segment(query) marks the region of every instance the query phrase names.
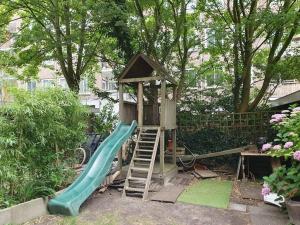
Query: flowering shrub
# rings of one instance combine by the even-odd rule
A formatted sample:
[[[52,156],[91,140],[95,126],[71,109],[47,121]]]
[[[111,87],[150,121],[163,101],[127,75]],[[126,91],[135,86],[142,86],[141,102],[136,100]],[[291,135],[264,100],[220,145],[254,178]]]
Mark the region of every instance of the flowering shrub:
[[[300,196],[300,138],[298,134],[300,134],[300,107],[297,107],[290,110],[284,110],[281,114],[277,114],[273,115],[270,122],[273,126],[278,132],[274,141],[274,143],[268,143],[263,146],[262,150],[267,152],[273,157],[283,157],[287,160],[291,161],[291,167],[283,166],[277,169],[268,177],[263,177],[266,183],[262,189],[262,195],[268,195],[271,191],[283,196],[288,199],[295,197]]]

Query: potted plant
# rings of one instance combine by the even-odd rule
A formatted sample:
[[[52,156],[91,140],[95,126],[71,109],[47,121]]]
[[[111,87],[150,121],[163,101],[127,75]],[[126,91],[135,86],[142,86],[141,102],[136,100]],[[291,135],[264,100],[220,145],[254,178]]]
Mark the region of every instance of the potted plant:
[[[297,107],[290,110],[285,110],[280,114],[273,115],[270,121],[275,129],[278,131],[277,136],[273,143],[267,143],[261,148],[266,151],[273,157],[285,157],[286,165],[279,167],[269,176],[264,178],[265,184],[262,190],[262,195],[268,195],[271,191],[279,195],[284,197],[290,220],[293,224],[300,225],[300,136],[299,138],[300,130],[300,107]]]

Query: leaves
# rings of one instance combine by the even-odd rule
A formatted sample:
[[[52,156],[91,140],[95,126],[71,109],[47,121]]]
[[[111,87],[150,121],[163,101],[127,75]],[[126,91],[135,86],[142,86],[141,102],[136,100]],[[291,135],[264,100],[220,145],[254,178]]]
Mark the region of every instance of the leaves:
[[[0,169],[0,208],[15,203],[50,194],[67,184],[74,174],[71,166],[75,159],[74,150],[85,138],[85,131],[87,113],[85,107],[80,104],[79,100],[72,92],[54,88],[55,89],[37,90],[33,93],[22,90],[12,90],[14,101],[0,108],[0,156],[1,160]]]

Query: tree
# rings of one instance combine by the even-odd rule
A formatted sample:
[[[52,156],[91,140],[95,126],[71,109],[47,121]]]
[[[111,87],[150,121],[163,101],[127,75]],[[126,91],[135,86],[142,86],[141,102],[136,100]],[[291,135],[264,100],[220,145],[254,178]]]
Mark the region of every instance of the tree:
[[[14,70],[14,73],[20,72],[18,78],[24,78],[36,75],[38,74],[40,66],[49,60],[58,62],[61,72],[65,78],[68,85],[71,90],[78,92],[80,80],[87,74],[95,74],[99,65],[100,59],[109,57],[111,61],[118,58],[117,40],[108,35],[108,30],[106,29],[106,22],[116,14],[118,15],[117,8],[112,8],[110,1],[104,1],[82,0],[77,1],[65,0],[3,0],[0,4],[0,15],[1,21],[3,21],[0,32],[4,30],[3,26],[8,26],[11,21],[20,21],[20,26],[16,32],[9,35],[4,35],[6,39],[0,34],[1,41],[15,40],[14,41],[11,51],[1,53],[4,59],[10,58],[6,62],[2,62],[6,68],[22,68],[22,70]]]
[[[199,10],[197,5],[193,5],[193,0],[151,0],[147,1],[139,0],[131,0],[127,1],[121,0],[115,0],[115,5],[125,16],[118,18],[118,24],[122,24],[118,28],[121,32],[111,32],[112,37],[119,40],[118,47],[123,53],[125,63],[129,60],[128,56],[132,56],[135,52],[143,52],[167,68],[170,73],[178,82],[178,96],[186,88],[187,70],[188,67],[193,67],[189,60],[193,49],[198,45],[200,40],[197,29],[199,25]],[[111,27],[115,27],[114,19]],[[120,39],[120,33],[124,35]],[[153,92],[149,95],[152,96]]]
[[[235,111],[240,112],[251,111],[255,109],[263,98],[269,87],[270,83],[276,76],[276,67],[284,57],[293,38],[299,31],[299,21],[300,17],[299,8],[299,4],[294,0],[286,0],[276,1],[270,0],[263,3],[257,0],[248,1],[228,0],[225,6],[218,1],[214,0],[210,0],[205,4],[208,26],[214,29],[217,37],[216,42],[216,46],[209,51],[212,56],[212,62],[217,59],[217,61],[225,61],[228,74],[233,74],[232,90],[234,99],[234,105]],[[251,100],[251,84],[252,72],[256,70],[260,73],[263,84]],[[254,61],[261,56],[263,52],[265,57],[260,59],[266,64],[260,68],[254,67]]]

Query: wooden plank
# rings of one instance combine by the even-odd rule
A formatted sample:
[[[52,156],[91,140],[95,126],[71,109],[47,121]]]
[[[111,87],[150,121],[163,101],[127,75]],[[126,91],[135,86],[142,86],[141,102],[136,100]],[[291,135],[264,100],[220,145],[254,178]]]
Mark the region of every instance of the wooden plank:
[[[139,82],[144,82],[157,80],[161,80],[163,78],[160,76],[150,76],[152,77],[147,77],[131,78],[122,79],[118,82],[122,83],[126,83]]]
[[[143,126],[143,84],[144,83],[140,82],[138,84],[138,124],[140,127]]]
[[[119,84],[119,113],[120,119],[123,123],[124,121],[124,104],[123,89],[123,84]]]
[[[160,136],[160,129],[158,129],[156,138],[155,142],[151,159],[151,161],[147,177],[146,185],[145,186],[145,190],[143,196],[143,200],[146,200],[148,196],[148,192],[150,187],[151,180],[154,167],[156,155],[158,147],[159,140]]]
[[[162,202],[175,203],[177,199],[181,193],[184,189],[184,186],[178,185],[168,185],[170,186],[166,186],[161,190],[155,194],[149,199],[152,201],[158,201]]]
[[[199,155],[194,155],[194,157],[190,155],[187,155],[183,157],[181,157],[181,160],[190,160],[194,158],[198,159],[202,159],[221,156],[232,154],[236,154],[242,152],[246,150],[254,147],[254,145],[247,145],[249,146],[245,146],[237,148],[226,150],[218,152],[211,153]]]
[[[166,91],[166,82],[167,81],[163,80],[161,82],[161,88],[160,92],[161,96],[161,102],[160,119],[160,127],[161,131],[160,136],[160,174],[163,175],[164,173],[164,160],[165,142],[165,135],[164,137],[165,131],[164,132],[165,122],[165,109]]]
[[[172,142],[173,146],[171,147],[173,147],[172,151],[173,149],[172,154],[172,160],[175,165],[176,163],[176,156],[177,152],[176,139],[177,141],[176,134],[176,129],[172,130]]]
[[[167,129],[176,129],[176,102],[173,100],[165,99],[165,115],[164,120],[165,118],[165,123],[164,127]]]
[[[241,165],[241,158],[242,156],[239,157],[239,158],[237,170],[236,179],[237,181],[239,178],[240,171]]]

